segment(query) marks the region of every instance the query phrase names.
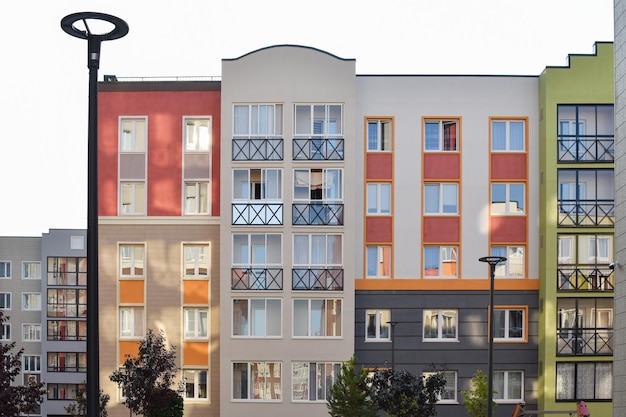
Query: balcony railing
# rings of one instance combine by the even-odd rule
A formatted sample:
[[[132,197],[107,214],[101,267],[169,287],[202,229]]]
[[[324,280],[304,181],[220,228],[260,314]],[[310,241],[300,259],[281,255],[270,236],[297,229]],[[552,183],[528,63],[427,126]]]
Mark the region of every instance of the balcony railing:
[[[292,225],[343,225],[343,215],[344,203],[324,203],[320,201],[319,203],[294,203],[292,211]]]
[[[562,356],[613,355],[613,334],[614,332],[612,328],[579,328],[577,329],[559,329],[557,341],[557,355]]]
[[[284,141],[282,137],[257,137],[251,138],[248,137],[244,138],[233,138],[232,143],[232,161],[272,161],[283,160],[283,153]]]
[[[339,291],[343,290],[343,269],[339,268],[324,269],[322,268],[294,268],[292,271],[292,290],[310,290],[333,291]]]
[[[232,225],[283,225],[283,203],[232,203]]]
[[[559,200],[558,205],[559,216],[558,221],[558,226],[593,227],[614,227],[615,220],[614,215],[614,200]]]
[[[572,265],[559,265],[557,272],[558,276],[557,283],[557,291],[591,291],[610,292],[614,291],[614,276],[613,271],[607,265],[601,268],[589,266],[583,267]]]
[[[325,161],[330,160],[344,160],[344,138],[312,137],[310,138],[294,138],[293,143],[293,160],[321,160]]]
[[[283,272],[282,268],[231,268],[231,290],[282,290],[283,286]]]
[[[600,137],[566,137],[562,136],[558,138],[558,162],[614,162],[614,136]]]

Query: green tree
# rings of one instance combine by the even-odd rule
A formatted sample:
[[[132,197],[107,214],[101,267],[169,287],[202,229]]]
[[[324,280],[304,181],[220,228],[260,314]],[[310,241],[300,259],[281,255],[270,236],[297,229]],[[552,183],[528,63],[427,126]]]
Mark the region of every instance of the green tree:
[[[167,348],[163,330],[157,334],[150,329],[147,333],[145,338],[140,342],[137,356],[127,355],[121,369],[112,373],[109,378],[121,388],[125,396],[125,404],[133,414],[142,414],[147,417],[168,416],[175,417],[182,416],[182,399],[178,393],[170,389],[178,372],[178,368],[175,363],[176,354],[174,345]],[[171,410],[173,414],[161,414],[165,409]],[[168,399],[167,404],[163,404],[162,399]],[[172,411],[180,409],[179,415]]]
[[[20,349],[17,353],[13,354],[9,353],[16,347],[16,342],[8,343],[4,343],[0,341],[0,417],[13,417],[22,414],[29,414],[35,412],[42,401],[42,398],[45,393],[44,384],[31,378],[26,385],[14,385],[15,378],[21,373],[22,364],[21,358],[25,349]],[[4,316],[3,310],[0,308],[0,326],[5,322],[9,320],[10,316]]]
[[[86,385],[83,383],[79,388],[76,393],[76,398],[74,402],[64,407],[66,412],[73,417],[87,417],[87,410]],[[107,394],[104,394],[100,388],[99,393],[99,417],[108,417],[108,412],[106,407],[111,397]]]
[[[487,417],[488,401],[488,383],[486,374],[481,370],[477,370],[471,381],[473,389],[469,391],[462,391],[462,395],[464,399],[464,404],[468,414],[472,417]],[[494,401],[492,403],[493,408],[497,405]]]
[[[361,385],[366,379],[368,375],[367,370],[361,367],[357,370],[355,367],[356,359],[353,355],[351,359],[343,363],[339,374],[330,390],[329,396],[327,400],[327,406],[332,417],[375,417],[379,408],[373,404],[369,399],[366,392]]]
[[[395,417],[430,417],[436,414],[435,406],[445,386],[446,382],[442,372],[437,372],[427,377],[414,375],[405,370],[396,371],[391,369],[385,369],[376,371],[362,383],[372,401],[380,409]]]

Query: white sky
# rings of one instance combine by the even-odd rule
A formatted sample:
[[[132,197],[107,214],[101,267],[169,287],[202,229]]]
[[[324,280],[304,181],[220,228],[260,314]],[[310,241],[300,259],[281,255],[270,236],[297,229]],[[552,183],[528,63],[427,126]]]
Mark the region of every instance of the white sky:
[[[60,29],[60,20],[72,12],[93,11],[112,14],[125,20],[131,28],[125,38],[103,43],[99,79],[105,74],[124,76],[180,76],[221,75],[221,58],[234,58],[256,49],[277,44],[297,44],[319,48],[343,58],[355,58],[357,74],[522,74],[539,75],[545,66],[565,66],[568,53],[592,53],[594,41],[613,41],[613,0],[318,0],[310,2],[293,0],[21,0],[0,2],[0,132],[0,236],[36,236],[53,228],[86,228],[88,74],[86,41],[71,37]]]

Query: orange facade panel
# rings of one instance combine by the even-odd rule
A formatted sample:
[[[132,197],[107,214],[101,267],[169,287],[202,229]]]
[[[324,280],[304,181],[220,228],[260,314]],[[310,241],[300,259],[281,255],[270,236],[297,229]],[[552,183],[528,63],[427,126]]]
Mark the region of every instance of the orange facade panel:
[[[371,243],[381,243],[392,242],[393,238],[393,226],[392,217],[366,217],[366,242]]]
[[[183,366],[208,366],[209,358],[209,342],[183,342]]]
[[[137,356],[139,352],[139,341],[119,341],[119,364],[123,364],[126,359],[126,355]]]
[[[427,153],[423,154],[424,160],[423,170],[424,174],[424,180],[460,180],[460,154],[451,152],[446,153]]]
[[[183,304],[209,304],[209,280],[184,280],[184,285]]]
[[[460,243],[460,217],[423,217],[423,243]]]
[[[367,169],[366,167],[366,179],[371,180],[391,180],[393,177],[393,157],[391,153],[368,153],[366,156]]]
[[[491,216],[491,234],[490,239],[492,243],[525,243],[527,240],[527,216]]]
[[[144,280],[119,280],[119,293],[120,303],[125,303],[142,304],[145,302],[144,285]]]
[[[527,153],[507,153],[505,154],[491,153],[491,180],[524,180],[528,178],[527,167]]]

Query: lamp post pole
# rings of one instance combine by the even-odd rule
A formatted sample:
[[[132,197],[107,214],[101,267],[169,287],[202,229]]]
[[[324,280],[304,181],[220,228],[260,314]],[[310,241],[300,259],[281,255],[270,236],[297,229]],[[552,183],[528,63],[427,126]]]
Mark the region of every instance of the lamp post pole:
[[[72,36],[88,41],[89,95],[88,130],[88,166],[87,243],[87,303],[88,307],[87,322],[88,335],[87,340],[87,378],[86,382],[87,416],[95,417],[100,415],[99,404],[99,322],[98,273],[98,175],[97,135],[98,121],[97,100],[98,92],[97,81],[100,58],[101,41],[118,39],[126,35],[129,30],[128,24],[121,19],[107,14],[92,12],[80,12],[65,16],[61,21],[61,29]],[[109,29],[112,24],[113,29],[105,33],[94,33],[89,23],[94,23],[96,27],[102,24],[103,21]]]
[[[394,332],[395,326],[399,323],[396,321],[387,321],[386,323],[390,325],[391,348],[391,371],[395,370],[395,341]]]
[[[492,417],[493,409],[493,343],[494,333],[493,329],[494,323],[494,291],[495,271],[496,265],[507,260],[506,257],[495,256],[479,257],[480,262],[488,263],[490,267],[490,283],[489,318],[489,333],[488,356],[488,392],[487,417]]]

